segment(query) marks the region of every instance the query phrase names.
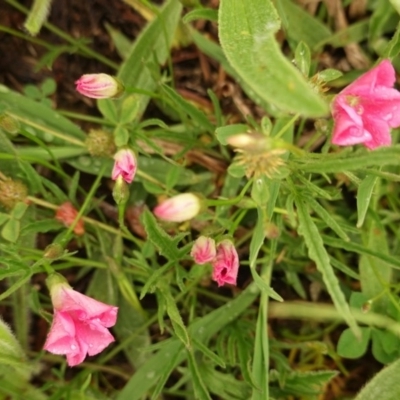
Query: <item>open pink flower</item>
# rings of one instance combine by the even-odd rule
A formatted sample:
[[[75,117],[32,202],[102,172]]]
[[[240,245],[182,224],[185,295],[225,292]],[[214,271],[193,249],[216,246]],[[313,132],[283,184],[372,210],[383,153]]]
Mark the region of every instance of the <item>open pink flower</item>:
[[[194,243],[191,251],[191,255],[196,263],[200,265],[205,264],[212,261],[216,256],[216,248],[214,239],[204,236],[200,236]]]
[[[51,286],[51,296],[54,308],[54,313],[53,322],[45,343],[44,349],[52,353],[66,355],[68,366],[74,366],[83,362],[87,354],[91,356],[98,354],[112,342],[114,338],[107,328],[112,327],[116,322],[118,308],[100,302],[73,290],[67,283],[57,282]]]
[[[195,217],[199,213],[201,209],[201,205],[199,197],[194,194],[190,193],[183,193],[170,198],[162,203],[155,207],[153,211],[157,218],[167,221],[176,222],[181,222],[189,220]]]
[[[118,80],[111,76],[103,73],[99,73],[97,74],[88,74],[82,75],[80,79],[75,82],[76,86],[76,90],[83,95],[91,98],[100,99],[115,97],[119,95],[123,90],[123,86]]]
[[[218,283],[218,286],[222,286],[227,283],[229,284],[236,285],[237,277],[239,266],[239,259],[238,254],[232,242],[226,239],[219,243],[217,247],[217,253],[215,259],[212,261],[213,269],[212,279]]]
[[[137,165],[137,160],[135,155],[133,151],[129,149],[120,149],[114,156],[114,161],[115,159],[114,166],[112,172],[112,179],[116,180],[120,175],[126,183],[130,184],[133,180],[136,173]]]
[[[65,202],[59,206],[56,211],[55,219],[63,223],[67,227],[71,226],[73,222],[78,214],[78,212],[72,204],[71,202]],[[74,228],[74,233],[80,236],[85,233],[84,225],[84,221],[81,219],[79,219]]]
[[[374,149],[380,146],[391,145],[391,140],[390,129],[400,126],[400,92],[393,88],[395,81],[395,71],[389,60],[385,59],[370,71],[364,74],[343,90],[337,95],[332,104],[332,112],[334,123],[332,143],[344,146],[357,144],[361,143],[369,149]]]

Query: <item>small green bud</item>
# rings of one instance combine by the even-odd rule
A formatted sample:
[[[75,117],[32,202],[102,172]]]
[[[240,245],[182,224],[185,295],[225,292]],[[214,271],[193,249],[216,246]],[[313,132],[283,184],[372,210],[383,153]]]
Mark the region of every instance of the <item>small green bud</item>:
[[[86,146],[89,152],[93,156],[110,156],[114,154],[116,150],[113,135],[109,133],[102,130],[90,130],[90,131],[85,141]]]
[[[129,187],[127,183],[123,179],[122,175],[119,175],[116,180],[115,183],[112,194],[115,201],[117,205],[125,205],[129,198],[130,193],[129,192]]]
[[[57,243],[52,243],[45,248],[43,256],[46,258],[51,260],[56,259],[60,257],[64,254],[64,247]]]
[[[20,128],[20,124],[18,120],[14,118],[7,114],[4,114],[0,115],[0,128],[1,128],[11,135],[15,135],[19,133]]]

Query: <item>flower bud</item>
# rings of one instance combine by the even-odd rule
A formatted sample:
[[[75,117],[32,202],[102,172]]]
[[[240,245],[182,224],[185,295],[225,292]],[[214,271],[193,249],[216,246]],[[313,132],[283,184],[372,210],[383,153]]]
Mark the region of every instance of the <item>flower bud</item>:
[[[98,157],[106,156],[110,156],[114,153],[116,149],[115,147],[113,135],[109,133],[102,130],[90,130],[90,131],[85,141],[86,146],[89,152],[93,156],[100,156]]]
[[[20,128],[20,125],[18,120],[14,118],[7,114],[4,114],[0,115],[0,128],[1,128],[11,135],[15,135],[19,132]]]
[[[191,193],[184,193],[173,197],[163,202],[154,208],[153,212],[157,218],[167,221],[176,222],[181,222],[189,220],[195,217],[199,213],[201,209],[201,205],[199,197]]]
[[[64,254],[64,247],[57,243],[52,243],[45,248],[43,256],[44,256],[44,258],[52,260],[58,258]]]
[[[118,151],[114,156],[114,161],[115,159],[114,166],[112,172],[112,176],[111,176],[113,180],[117,180],[121,176],[126,183],[130,184],[133,180],[136,172],[137,166],[137,161],[136,157],[134,153],[131,149],[123,148]]]
[[[216,256],[216,247],[214,239],[204,236],[200,236],[194,243],[190,253],[196,263],[200,265],[205,264],[212,261]]]
[[[116,97],[122,93],[124,89],[122,84],[115,78],[109,75],[102,73],[97,74],[87,74],[83,75],[80,79],[75,82],[76,86],[76,90],[83,95],[91,98],[100,99]]]
[[[17,203],[25,201],[28,194],[28,190],[26,186],[20,181],[16,180],[6,177],[0,179],[0,204],[7,209],[12,209]]]
[[[75,219],[78,214],[78,212],[74,207],[71,202],[66,202],[61,204],[56,211],[55,219],[63,223],[67,227],[71,226]],[[85,233],[84,227],[84,223],[82,219],[79,219],[74,228],[74,233],[80,236]]]
[[[266,238],[269,239],[274,239],[279,237],[280,233],[278,226],[273,223],[270,222],[266,222],[264,225],[264,233]]]
[[[237,277],[239,266],[239,259],[238,254],[233,244],[230,240],[226,239],[218,244],[217,249],[217,253],[215,259],[212,261],[213,269],[212,279],[218,283],[218,286],[222,286],[227,283],[229,284],[236,285]]]
[[[118,176],[115,183],[112,194],[115,201],[117,205],[123,205],[128,201],[130,193],[129,192],[129,188],[122,176]]]

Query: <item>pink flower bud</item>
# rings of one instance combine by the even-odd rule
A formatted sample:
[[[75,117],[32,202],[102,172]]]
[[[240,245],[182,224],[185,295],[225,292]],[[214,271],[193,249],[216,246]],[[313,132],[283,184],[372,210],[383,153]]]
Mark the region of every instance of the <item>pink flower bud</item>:
[[[83,362],[87,354],[91,356],[98,354],[112,342],[114,338],[107,328],[112,327],[116,322],[118,308],[113,306],[102,303],[73,290],[61,275],[57,274],[51,274],[46,282],[49,287],[54,308],[54,313],[53,322],[44,345],[44,349],[54,354],[61,354],[66,355],[68,366],[74,366]]]
[[[116,180],[120,175],[126,183],[130,184],[133,180],[136,172],[137,166],[137,160],[135,155],[133,151],[129,149],[120,149],[114,156],[114,161],[115,159],[114,166],[112,172],[112,179]]]
[[[200,236],[195,242],[191,250],[191,255],[196,263],[200,265],[210,262],[216,257],[216,248],[214,239],[204,236]]]
[[[176,222],[181,222],[192,219],[200,212],[201,206],[199,197],[191,193],[185,193],[173,197],[163,202],[155,207],[153,211],[157,218],[167,221]]]
[[[236,285],[236,283],[239,265],[239,260],[237,252],[232,242],[226,239],[219,243],[217,247],[217,253],[215,258],[212,262],[213,268],[213,272],[212,279],[218,283],[218,286],[222,286],[227,283],[229,284]]]
[[[400,126],[400,92],[393,87],[396,80],[396,73],[389,59],[385,59],[375,67],[361,76],[339,93],[335,98],[331,105],[334,123],[332,143],[338,145],[345,146],[357,144],[362,144],[371,150],[381,146],[387,146],[391,144],[390,130]]]
[[[76,90],[83,95],[91,98],[100,99],[115,97],[122,93],[123,89],[123,85],[115,78],[109,75],[102,73],[97,74],[87,74],[83,75],[80,79],[75,82],[76,86]]]
[[[65,202],[59,206],[56,212],[55,218],[62,223],[67,227],[71,226],[73,222],[78,214],[78,212],[72,204],[71,202]],[[75,234],[80,236],[85,233],[84,224],[83,220],[79,218],[79,220],[75,226],[74,231]]]

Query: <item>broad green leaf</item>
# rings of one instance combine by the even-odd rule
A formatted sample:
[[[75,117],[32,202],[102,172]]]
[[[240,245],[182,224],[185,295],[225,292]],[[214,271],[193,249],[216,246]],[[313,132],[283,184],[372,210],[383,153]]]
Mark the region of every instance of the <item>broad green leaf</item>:
[[[15,243],[17,240],[19,236],[20,232],[20,225],[21,225],[19,220],[12,218],[10,218],[4,225],[1,231],[1,236],[6,240],[10,242]]]
[[[359,186],[357,192],[357,211],[358,217],[357,224],[357,228],[361,228],[364,222],[368,209],[374,188],[378,178],[373,175],[367,175],[363,180]]]
[[[274,35],[280,29],[280,20],[270,0],[221,0],[219,12],[219,30],[221,46],[232,67],[253,92],[266,101],[286,111],[299,113],[308,116],[325,116],[329,109],[325,103],[310,86],[301,74],[285,57],[282,53]]]
[[[134,43],[129,54],[120,69],[117,76],[125,86],[153,92],[157,85],[153,78],[149,69],[147,66],[148,62],[156,60],[159,64],[164,64],[169,55],[169,51],[180,17],[182,6],[178,0],[167,0],[158,14],[146,27],[140,34]],[[121,109],[124,99],[124,95],[121,99],[110,99],[100,100],[99,103],[105,103],[100,106],[100,111],[109,108],[109,103],[113,101],[117,110]],[[139,98],[137,109],[138,114],[142,114],[146,107],[150,99],[147,95]]]
[[[299,228],[298,232],[303,236],[309,253],[309,257],[315,262],[318,269],[322,275],[325,284],[334,304],[356,336],[356,337],[360,337],[361,333],[347,303],[344,295],[340,288],[338,280],[330,263],[329,257],[319,232],[309,213],[309,210],[303,199],[296,197],[295,201],[297,208],[299,223]]]
[[[367,350],[368,345],[370,338],[371,332],[371,328],[362,327],[360,328],[362,336],[360,340],[355,337],[353,333],[350,329],[346,329],[342,332],[338,342],[337,348],[337,352],[339,356],[346,358],[359,358],[363,356]]]
[[[392,364],[385,368],[381,371],[370,381],[367,384],[356,397],[355,400],[375,400],[379,399],[392,400],[398,400],[400,397],[400,381],[399,377],[400,373],[400,359]]]

